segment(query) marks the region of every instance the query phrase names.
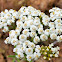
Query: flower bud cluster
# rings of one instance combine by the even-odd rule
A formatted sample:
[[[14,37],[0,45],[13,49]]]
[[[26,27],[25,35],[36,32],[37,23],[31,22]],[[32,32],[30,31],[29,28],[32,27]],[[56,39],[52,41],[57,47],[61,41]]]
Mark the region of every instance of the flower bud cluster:
[[[42,54],[44,59],[49,60],[51,60],[51,58],[56,57],[60,56],[59,55],[59,50],[61,49],[57,46],[58,47],[52,47],[54,46],[52,42],[51,44],[48,45],[50,46],[41,46],[41,54]]]

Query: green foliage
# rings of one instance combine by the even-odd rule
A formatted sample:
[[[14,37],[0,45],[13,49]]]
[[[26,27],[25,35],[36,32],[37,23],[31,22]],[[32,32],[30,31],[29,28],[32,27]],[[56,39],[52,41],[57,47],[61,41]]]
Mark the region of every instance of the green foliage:
[[[8,57],[15,58],[17,56],[13,55],[9,55]]]
[[[17,62],[21,62],[20,61],[17,57]]]
[[[7,27],[10,29],[8,30],[16,29],[16,24],[14,23],[12,23],[11,26]]]
[[[16,59],[14,57],[12,62],[15,62]]]

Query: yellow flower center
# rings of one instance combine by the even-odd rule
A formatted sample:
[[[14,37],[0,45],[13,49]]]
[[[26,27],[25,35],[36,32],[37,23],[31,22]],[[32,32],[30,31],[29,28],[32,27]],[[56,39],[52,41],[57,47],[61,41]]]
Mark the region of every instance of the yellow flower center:
[[[59,39],[62,40],[61,36]]]
[[[40,32],[43,32],[43,30],[40,30]]]
[[[25,26],[27,26],[26,22],[24,25]]]
[[[36,55],[37,58],[40,56]]]
[[[11,16],[9,14],[6,16]]]
[[[5,27],[4,30],[5,31],[6,31]]]
[[[15,41],[14,39],[13,43],[17,42]]]
[[[29,42],[25,42],[26,46],[28,43]]]
[[[26,12],[25,9],[24,12]]]
[[[35,30],[34,26],[32,29]]]
[[[21,36],[22,39],[24,39],[24,36]]]
[[[33,57],[29,56],[29,60],[30,59]]]
[[[27,34],[27,31],[23,32],[26,34]]]
[[[59,23],[60,21],[61,20],[56,21]]]
[[[38,12],[33,12],[36,14]]]
[[[21,12],[21,10],[18,11]]]
[[[48,20],[45,21],[48,22]]]
[[[10,23],[12,23],[12,20],[10,20]]]
[[[31,46],[32,47],[34,47],[33,43]]]
[[[12,17],[17,18],[15,16]]]
[[[40,50],[40,48],[37,49]]]
[[[21,49],[23,50],[25,48],[22,47]]]
[[[33,22],[31,22],[30,25],[33,25]]]
[[[19,53],[18,57],[21,57]]]
[[[16,10],[13,11],[16,12]]]
[[[61,26],[61,24],[58,24],[58,26]]]
[[[53,16],[55,14],[53,11]]]
[[[21,25],[22,24],[18,24],[19,28]]]
[[[35,33],[31,33],[34,35],[35,35]]]
[[[17,32],[14,33],[17,34]]]
[[[35,41],[38,41],[37,37],[36,39],[35,37]]]
[[[51,25],[54,25],[54,23],[51,23]]]
[[[10,40],[8,39],[4,39],[8,42]]]
[[[45,30],[48,32],[49,32],[49,30]]]
[[[11,32],[8,33],[11,34]]]
[[[47,37],[43,36],[44,39]]]
[[[31,49],[28,49],[28,52],[31,52]]]
[[[16,49],[16,53],[17,51],[19,49]]]

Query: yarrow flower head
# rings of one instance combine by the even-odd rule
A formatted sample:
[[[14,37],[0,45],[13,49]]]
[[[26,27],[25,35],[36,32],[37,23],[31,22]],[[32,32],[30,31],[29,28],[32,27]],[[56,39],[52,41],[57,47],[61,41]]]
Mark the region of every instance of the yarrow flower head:
[[[59,47],[57,47],[53,48],[53,46],[55,45],[51,44],[48,46],[41,46],[41,42],[49,41],[47,40],[49,39],[54,40],[58,40],[59,42],[59,39],[61,43],[62,39],[62,35],[61,37],[62,29],[61,31],[62,28],[59,28],[62,26],[61,22],[62,24],[61,20],[59,21],[55,20],[57,21],[52,22],[50,17],[44,13],[39,10],[37,10],[31,6],[26,7],[24,6],[20,8],[18,12],[17,11],[18,17],[15,16],[15,19],[17,19],[16,24],[15,22],[16,26],[16,29],[15,30],[11,30],[9,33],[9,37],[7,37],[5,41],[4,41],[7,45],[8,43],[13,45],[14,46],[15,46],[13,50],[13,52],[17,53],[16,54],[16,57],[19,59],[25,58],[27,61],[37,60],[41,55],[44,55],[44,57],[42,58],[50,60],[51,57],[58,57],[59,51],[58,53]],[[6,30],[8,30],[7,25],[6,28],[5,26]],[[11,10],[10,13],[12,13]],[[15,15],[16,15],[16,13],[14,14]]]

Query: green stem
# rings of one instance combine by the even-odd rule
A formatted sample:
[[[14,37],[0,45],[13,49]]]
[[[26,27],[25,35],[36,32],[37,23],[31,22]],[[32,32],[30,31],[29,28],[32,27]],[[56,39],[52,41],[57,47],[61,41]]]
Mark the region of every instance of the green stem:
[[[15,62],[16,59],[14,57],[12,62]]]

